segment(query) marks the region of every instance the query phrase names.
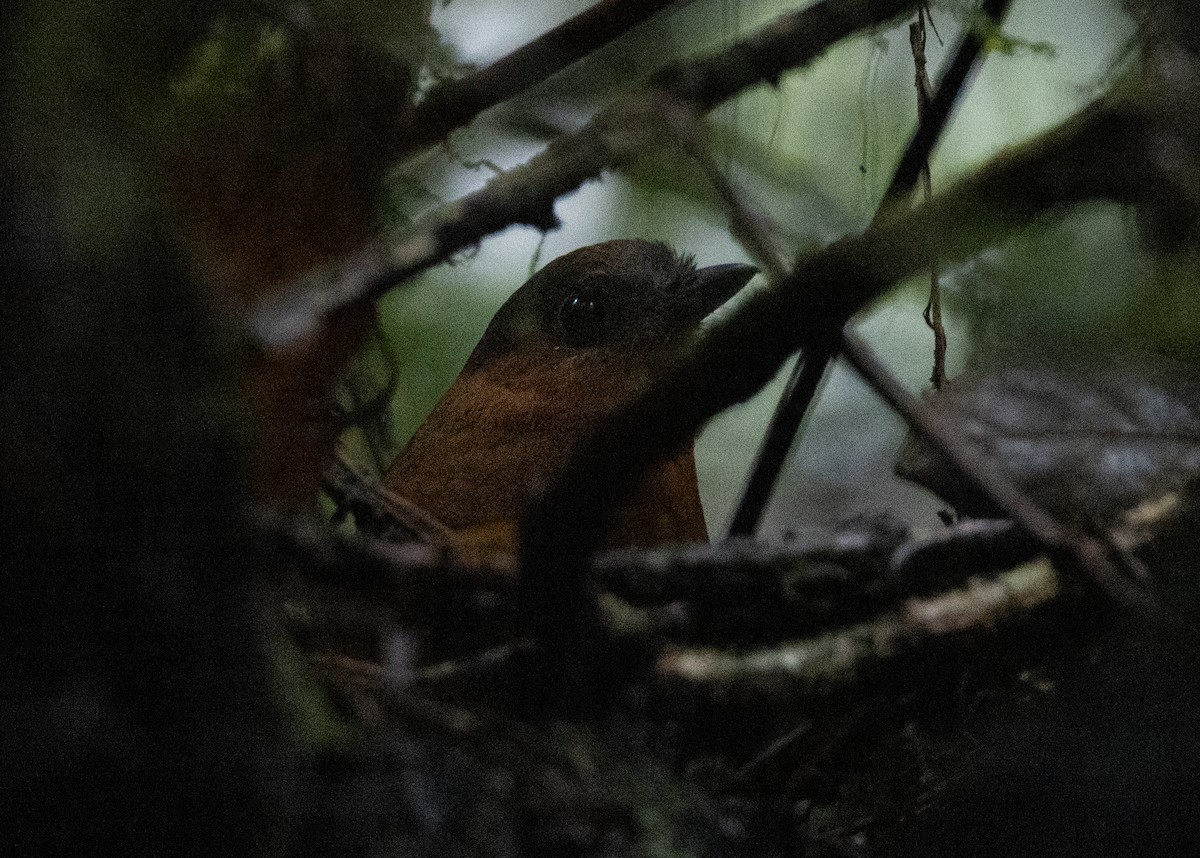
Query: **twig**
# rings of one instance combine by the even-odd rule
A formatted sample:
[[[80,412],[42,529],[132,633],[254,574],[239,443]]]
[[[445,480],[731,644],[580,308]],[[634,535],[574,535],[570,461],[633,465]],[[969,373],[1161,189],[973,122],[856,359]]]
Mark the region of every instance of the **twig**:
[[[446,82],[434,87],[400,124],[400,136],[395,145],[395,158],[401,159],[442,140],[453,131],[467,125],[482,112],[535,85],[639,25],[680,0],[601,0],[594,5],[484,68],[459,79]]]
[[[341,687],[367,693],[405,719],[432,726],[445,733],[460,735],[468,735],[479,731],[486,722],[473,712],[439,701],[430,700],[413,693],[408,686],[402,686],[391,679],[383,668],[376,664],[338,655],[315,653],[308,656],[327,681]]]
[[[809,771],[827,762],[846,742],[847,738],[858,732],[876,707],[860,703],[848,708],[843,706],[822,714],[819,720],[805,720],[782,736],[772,742],[750,761],[734,773],[721,787],[722,791],[740,791],[753,787],[760,790],[772,779],[783,777],[794,777],[797,764]]]
[[[387,467],[389,460],[376,428],[384,424],[386,410],[395,393],[399,377],[395,359],[391,361],[385,337],[377,330],[373,338],[384,358],[385,365],[391,366],[386,385],[380,390],[372,394],[366,394],[360,389],[363,382],[362,355],[346,374],[339,386],[350,400],[350,404],[344,407],[336,400],[335,413],[338,423],[339,435],[354,427],[359,428],[374,465],[381,472]]]
[[[461,550],[461,541],[453,531],[415,503],[360,475],[340,452],[326,468],[322,476],[322,487],[339,507],[355,514],[360,529],[381,536],[385,535],[397,541],[416,540],[446,550]]]
[[[799,425],[823,376],[827,361],[815,362],[801,358],[789,381],[787,389],[772,418],[763,445],[756,458],[750,478],[729,530],[729,537],[749,536],[753,534]],[[697,132],[681,134],[684,147],[698,164],[717,193],[729,216],[732,233],[773,282],[787,275],[787,269],[771,239],[771,231],[765,217],[752,209],[742,195],[722,173]]]
[[[290,571],[312,583],[353,590],[387,599],[403,596],[395,602],[405,617],[421,618],[417,595],[424,593],[438,594],[457,589],[511,591],[516,585],[515,564],[510,556],[468,557],[421,542],[405,542],[344,535],[313,519],[289,519],[267,509],[258,509],[253,517],[260,532],[276,541],[279,556],[296,560]]]
[[[911,599],[898,611],[857,626],[819,637],[743,654],[711,649],[666,648],[656,661],[656,673],[663,681],[680,681],[705,687],[709,692],[725,699],[751,693],[759,700],[765,696],[788,697],[825,695],[858,681],[869,668],[893,661],[920,644],[945,636],[972,632],[988,634],[998,625],[1024,615],[1056,598],[1063,589],[1058,574],[1048,562],[1042,560],[1002,574],[993,580],[972,579],[966,587],[926,599]]]
[[[945,358],[947,347],[947,339],[942,317],[938,261],[935,256],[930,262],[930,286],[928,302],[923,314],[924,320],[934,335],[934,360],[930,380],[935,390],[940,390],[945,382]],[[926,39],[926,2],[918,6],[918,21],[910,25],[910,41],[914,63],[914,75],[917,98],[919,124],[926,124],[932,97],[931,87],[928,76],[925,51]],[[928,201],[932,196],[932,181],[928,157],[921,163],[920,180],[924,199]]]
[[[1001,471],[980,454],[968,441],[920,404],[885,367],[866,342],[848,330],[843,339],[843,353],[862,378],[928,443],[965,478],[1039,541],[1055,559],[1066,560],[1083,572],[1118,604],[1148,618],[1163,618],[1163,610],[1137,581],[1143,576],[1135,571],[1137,561],[1102,536],[1069,531]]]
[[[783,396],[772,417],[729,530],[729,536],[748,536],[756,532],[763,513],[802,422],[815,397],[819,383],[836,353],[836,344],[813,343],[801,356],[794,368]],[[896,202],[911,193],[918,179],[910,166],[927,164],[929,156],[944,130],[952,108],[961,94],[969,71],[977,60],[983,41],[971,30],[960,43],[950,67],[926,109],[918,113],[918,127],[899,162],[888,189],[880,203],[872,223],[880,223]],[[999,24],[1012,0],[985,0],[981,11],[994,24]],[[941,352],[937,351],[937,330],[935,326],[935,354],[944,354],[944,331]]]
[[[811,348],[800,355],[783,394],[773,414],[729,528],[729,537],[748,537],[755,533],[798,431],[832,360],[833,351],[826,347]]]
[[[414,233],[394,247],[374,240],[331,266],[316,271],[258,304],[249,315],[249,332],[253,342],[267,350],[285,349],[315,333],[328,318],[374,298],[400,281],[428,269],[487,236],[517,223],[548,231],[558,225],[552,205],[560,197],[664,136],[663,115],[681,102],[690,110],[706,112],[744,89],[763,82],[776,83],[786,70],[806,64],[847,35],[885,22],[911,9],[917,0],[822,0],[809,8],[786,15],[720,53],[667,67],[651,78],[647,89],[607,107],[576,134],[559,138],[524,165],[492,180],[487,186],[423,220]]]
[[[897,203],[908,197],[917,186],[922,166],[926,163],[950,116],[969,75],[977,60],[985,40],[978,27],[971,27],[960,41],[950,65],[942,77],[925,115],[899,162],[873,223],[887,216],[893,203]],[[980,8],[980,15],[990,26],[998,26],[1007,13],[1012,0],[984,0]]]
[[[731,233],[763,271],[772,280],[777,280],[788,272],[773,236],[778,232],[764,213],[754,209],[742,193],[722,172],[713,155],[700,117],[694,111],[680,110],[667,117],[680,146],[698,165],[717,194],[729,217]]]
[[[481,676],[492,674],[518,657],[532,653],[536,644],[531,640],[523,639],[487,649],[473,654],[469,657],[442,662],[419,669],[414,678],[414,683],[420,685],[435,685],[453,683],[477,682]]]

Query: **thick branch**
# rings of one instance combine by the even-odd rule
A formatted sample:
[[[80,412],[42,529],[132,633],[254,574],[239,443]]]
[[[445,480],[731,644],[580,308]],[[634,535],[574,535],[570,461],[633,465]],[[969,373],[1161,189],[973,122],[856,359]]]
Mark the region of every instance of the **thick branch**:
[[[776,83],[784,72],[812,61],[829,47],[852,33],[886,22],[912,8],[916,0],[825,0],[808,8],[785,15],[752,36],[715,55],[670,66],[653,77],[647,90],[608,106],[576,134],[559,138],[526,164],[495,178],[485,187],[425,219],[413,235],[393,247],[377,239],[330,268],[316,271],[300,282],[264,301],[251,313],[250,330],[257,343],[269,349],[285,348],[316,332],[325,319],[360,302],[374,299],[399,281],[419,273],[513,224],[525,224],[547,231],[558,224],[552,208],[556,200],[609,168],[620,164],[644,146],[673,137],[662,118],[677,109],[706,111],[743,90],[763,82]]]

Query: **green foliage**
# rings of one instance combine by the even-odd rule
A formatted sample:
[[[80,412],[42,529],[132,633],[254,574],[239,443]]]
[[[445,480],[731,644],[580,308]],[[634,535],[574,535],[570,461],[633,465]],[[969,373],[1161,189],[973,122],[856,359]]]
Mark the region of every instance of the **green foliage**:
[[[354,729],[332,708],[328,694],[313,675],[311,662],[289,637],[279,634],[269,635],[266,643],[268,681],[278,715],[293,742],[307,754],[348,752],[356,736]]]

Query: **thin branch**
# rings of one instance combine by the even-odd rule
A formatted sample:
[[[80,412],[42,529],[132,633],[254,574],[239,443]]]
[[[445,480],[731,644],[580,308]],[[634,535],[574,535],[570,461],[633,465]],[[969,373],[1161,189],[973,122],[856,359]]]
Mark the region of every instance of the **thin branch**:
[[[983,47],[987,33],[977,26],[971,26],[960,41],[950,65],[942,77],[925,114],[896,168],[893,178],[877,212],[875,222],[885,216],[892,204],[908,197],[917,186],[922,166],[927,162],[945,127]],[[995,27],[1002,23],[1012,0],[984,0],[979,11],[980,18],[987,27]]]
[[[799,356],[784,392],[772,416],[760,448],[753,463],[750,475],[729,527],[729,537],[748,537],[754,535],[806,414],[815,398],[821,382],[832,360],[833,351],[825,347],[809,348]]]
[[[731,234],[743,247],[751,258],[771,280],[777,280],[786,275],[788,270],[774,237],[779,232],[766,214],[752,207],[745,196],[721,170],[713,155],[701,117],[690,111],[679,111],[673,117],[675,135],[680,146],[698,165],[717,194],[729,217]]]
[[[934,336],[934,357],[930,380],[935,390],[940,390],[945,382],[945,359],[947,348],[947,339],[942,317],[939,263],[935,256],[930,263],[930,283],[929,298],[923,314],[924,319]],[[910,41],[914,63],[914,75],[917,98],[919,125],[928,124],[928,115],[932,99],[932,89],[928,78],[925,48],[927,39],[926,22],[926,3],[918,7],[918,21],[910,25]],[[924,200],[928,201],[932,196],[932,179],[928,157],[920,165],[920,183]]]
[[[422,619],[416,596],[425,593],[442,594],[454,590],[512,591],[517,583],[515,564],[509,556],[464,556],[421,542],[401,542],[340,534],[317,520],[287,518],[267,509],[256,510],[255,522],[262,534],[274,541],[277,554],[295,561],[288,570],[306,582],[381,598],[398,606],[404,618]]]
[[[414,684],[422,686],[432,686],[453,683],[464,685],[471,683],[478,683],[481,677],[492,675],[519,657],[529,655],[534,651],[535,641],[524,639],[492,647],[472,654],[466,657],[437,663],[418,669],[413,679]]]
[[[481,70],[434,87],[400,124],[400,137],[395,144],[395,158],[401,159],[439,142],[455,130],[468,124],[482,112],[515,96],[614,40],[680,0],[601,0],[599,2]]]
[[[729,529],[729,536],[748,536],[754,534],[804,418],[816,395],[818,387],[836,353],[836,344],[816,344],[801,355],[769,424]],[[878,223],[897,201],[908,196],[916,185],[917,175],[912,174],[912,164],[924,165],[945,128],[952,109],[963,91],[968,73],[978,58],[983,43],[972,28],[960,42],[953,60],[936,93],[918,114],[918,127],[899,162],[890,184],[876,212],[873,223]],[[998,25],[1003,19],[1012,0],[985,0],[980,10],[992,25]]]
[[[822,713],[817,720],[807,719],[771,743],[752,759],[731,775],[721,786],[722,792],[761,790],[768,784],[776,784],[781,780],[795,778],[798,769],[811,771],[827,763],[840,748],[844,747],[848,738],[859,732],[870,716],[876,712],[877,706],[863,702],[848,707],[843,705]]]
[[[333,265],[316,271],[257,305],[250,314],[249,331],[253,342],[265,350],[284,349],[314,334],[329,317],[375,298],[400,281],[417,274],[511,225],[522,224],[549,231],[558,225],[553,202],[652,143],[664,142],[670,132],[662,118],[680,107],[702,113],[755,84],[777,83],[784,72],[812,61],[832,45],[855,32],[882,24],[912,9],[917,0],[824,0],[808,8],[783,16],[751,36],[718,53],[665,68],[652,78],[647,89],[605,108],[577,133],[560,138],[524,165],[493,179],[487,186],[424,219],[412,235],[392,247],[377,238]]]
[[[408,685],[398,683],[379,665],[338,655],[313,653],[308,656],[313,665],[326,681],[344,690],[352,689],[360,693],[367,693],[405,720],[436,727],[442,732],[454,735],[470,735],[480,731],[487,723],[476,713],[446,703],[425,698],[412,692]]]

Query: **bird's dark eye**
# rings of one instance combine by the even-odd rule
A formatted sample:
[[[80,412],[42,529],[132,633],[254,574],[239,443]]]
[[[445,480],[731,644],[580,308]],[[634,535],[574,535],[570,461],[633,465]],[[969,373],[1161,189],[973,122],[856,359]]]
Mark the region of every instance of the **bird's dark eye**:
[[[559,321],[566,340],[571,346],[582,347],[593,345],[602,338],[605,328],[605,315],[603,309],[594,296],[587,294],[576,294],[567,298],[559,308]]]

